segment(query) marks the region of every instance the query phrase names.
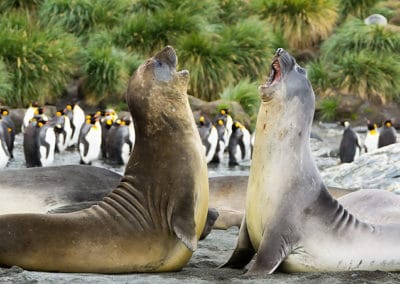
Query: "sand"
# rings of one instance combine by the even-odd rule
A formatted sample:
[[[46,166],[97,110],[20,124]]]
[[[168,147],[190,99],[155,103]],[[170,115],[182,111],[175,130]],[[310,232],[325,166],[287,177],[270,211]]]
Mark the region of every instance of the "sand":
[[[182,271],[171,273],[106,275],[100,274],[64,273],[53,273],[26,271],[18,267],[6,268],[0,269],[0,283],[175,283],[179,282],[192,283],[400,283],[400,273],[374,272],[361,272],[319,273],[298,273],[294,274],[278,273],[261,277],[246,277],[243,270],[223,269],[219,269],[218,266],[224,263],[229,257],[234,247],[238,233],[238,228],[232,228],[226,231],[218,230],[213,230],[207,238],[199,243],[199,248],[194,254],[190,262]]]

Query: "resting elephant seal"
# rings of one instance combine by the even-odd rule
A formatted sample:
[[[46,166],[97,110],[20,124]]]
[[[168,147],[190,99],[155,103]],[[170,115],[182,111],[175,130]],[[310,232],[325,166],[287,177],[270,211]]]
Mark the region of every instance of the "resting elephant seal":
[[[189,260],[196,246],[206,220],[208,201],[208,187],[207,168],[201,142],[190,108],[186,92],[189,79],[188,71],[176,72],[177,57],[173,48],[168,46],[141,65],[130,80],[126,98],[134,121],[137,137],[134,150],[131,155],[124,174],[117,188],[96,205],[81,211],[59,214],[12,214],[0,216],[0,265],[5,266],[16,265],[29,270],[107,273],[149,272],[175,271],[181,269]],[[175,148],[177,144],[181,145],[180,149]]]
[[[400,196],[391,192],[377,189],[363,189],[341,197],[338,200],[343,207],[349,209],[352,214],[363,222],[385,224],[396,223],[400,223]]]
[[[268,82],[259,88],[262,101],[257,119],[254,151],[247,190],[245,218],[242,223],[236,247],[230,259],[224,266],[242,268],[255,256],[255,260],[249,268],[248,274],[272,274],[278,267],[287,272],[369,270],[400,271],[400,224],[372,224],[361,221],[350,213],[329,194],[321,178],[311,153],[309,141],[311,125],[313,118],[315,102],[314,92],[307,78],[306,71],[298,65],[293,57],[283,49],[278,49],[272,61],[272,70]]]
[[[0,172],[0,214],[19,213],[63,213],[81,210],[96,204],[117,186],[122,176],[110,170],[94,166],[80,165],[65,165],[40,168],[7,169]],[[203,232],[204,238],[211,229],[227,229],[233,226],[240,227],[241,222],[244,215],[246,191],[249,176],[243,175],[209,177],[209,210],[206,225]],[[336,198],[352,192],[341,188],[328,188],[329,193]]]
[[[53,166],[41,168],[5,169],[0,174],[0,214],[17,213],[45,213],[52,210],[56,210],[60,207],[66,206],[70,206],[86,208],[85,204],[99,201],[113,190],[118,184],[121,178],[121,175],[106,169],[93,166],[81,165],[66,165],[64,166]]]

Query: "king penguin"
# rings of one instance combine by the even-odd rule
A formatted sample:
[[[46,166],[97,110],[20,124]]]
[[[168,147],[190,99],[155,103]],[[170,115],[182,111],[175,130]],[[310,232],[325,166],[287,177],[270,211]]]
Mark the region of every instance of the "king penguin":
[[[31,121],[38,109],[39,105],[37,102],[34,102],[29,105],[30,106],[26,109],[21,126],[21,132],[23,133],[25,132],[25,128],[29,125]]]
[[[102,158],[106,159],[107,157],[108,159],[107,148],[107,141],[109,133],[110,130],[116,120],[117,120],[118,116],[114,110],[112,109],[106,109],[105,111],[101,113],[101,117],[100,122],[102,129],[102,141],[101,146]]]
[[[74,104],[68,104],[63,112],[67,115],[70,120],[72,131],[71,135],[69,139],[69,145],[67,146],[73,146],[78,144],[79,137],[80,135],[80,131],[85,122],[85,114],[82,108],[76,103]]]
[[[211,163],[218,163],[222,162],[225,150],[227,147],[229,141],[227,140],[228,138],[228,132],[222,119],[217,119],[215,122],[215,126],[217,130],[218,136],[218,140],[217,145],[213,159],[212,158]]]
[[[396,132],[393,126],[392,125],[392,121],[390,120],[386,120],[380,130],[379,135],[378,144],[378,148],[380,148],[388,145],[393,144],[397,142]]]
[[[0,120],[0,169],[6,167],[8,162],[10,158],[10,154],[9,154],[7,146],[5,137],[9,134],[5,132],[4,122],[1,118]]]
[[[377,149],[378,147],[378,143],[379,135],[378,128],[376,124],[372,123],[368,120],[367,123],[367,127],[368,129],[367,134],[364,141],[364,148],[366,153],[371,152]]]
[[[197,122],[197,125],[201,140],[205,150],[206,162],[210,163],[213,158],[214,157],[218,142],[218,132],[215,126],[208,120],[203,116],[200,116]]]
[[[251,156],[251,137],[250,133],[245,126],[240,123],[236,121],[232,126],[232,133],[229,140],[228,150],[229,158],[229,163],[228,161],[229,166],[234,166],[239,164],[238,161],[250,160]]]
[[[101,149],[102,129],[100,123],[98,114],[92,114],[86,116],[86,121],[83,125],[80,131],[78,146],[81,160],[80,161],[81,164],[86,164],[90,165],[101,157]]]
[[[50,121],[50,125],[55,128],[54,129],[56,137],[56,149],[55,149],[57,153],[61,153],[65,151],[69,144],[69,140],[71,136],[72,130],[70,120],[68,116],[63,113],[63,110],[58,110],[55,115]]]
[[[361,149],[361,148],[358,136],[355,132],[351,127],[349,122],[344,120],[343,124],[345,128],[342,137],[340,144],[339,151],[340,162],[343,163],[349,163],[353,162],[355,158],[356,158],[360,155]]]
[[[131,124],[131,119],[125,117],[121,119],[116,119],[113,125],[109,131],[106,144],[107,152],[107,156],[110,162],[120,165],[124,165],[128,162],[130,154],[133,149],[134,145],[131,140],[130,133],[129,125]]]
[[[26,164],[27,167],[42,167],[48,166],[52,164],[54,160],[54,156],[56,140],[54,129],[48,122],[46,117],[38,116],[34,116],[29,125],[25,129],[23,141],[23,145]]]
[[[0,109],[0,117],[3,122],[3,124],[5,140],[10,158],[13,158],[13,152],[15,137],[15,125],[12,119],[11,118],[10,113],[8,109],[4,107]]]
[[[227,149],[230,137],[232,133],[233,120],[229,112],[229,109],[227,108],[222,108],[217,115],[214,120],[215,121],[222,120],[226,129],[226,137],[223,139],[226,141],[225,144],[226,148],[224,149]]]

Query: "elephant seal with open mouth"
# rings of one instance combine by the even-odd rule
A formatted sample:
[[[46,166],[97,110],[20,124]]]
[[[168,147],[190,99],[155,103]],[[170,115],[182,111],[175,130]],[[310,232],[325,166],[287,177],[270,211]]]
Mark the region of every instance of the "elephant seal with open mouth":
[[[0,216],[0,266],[18,266],[30,270],[73,272],[113,273],[178,271],[188,262],[196,246],[206,220],[208,204],[208,189],[207,167],[200,139],[188,101],[186,92],[189,79],[188,71],[176,72],[177,58],[174,48],[167,46],[140,66],[130,80],[127,95],[127,100],[133,119],[137,136],[135,147],[119,185],[96,205],[76,212],[59,214],[9,214]],[[177,150],[177,144],[182,146]]]
[[[305,70],[298,65],[293,57],[283,49],[278,49],[272,61],[272,70],[268,82],[259,88],[262,101],[257,120],[254,150],[246,196],[246,209],[235,251],[228,262],[223,266],[241,268],[248,264],[256,253],[255,260],[248,270],[248,274],[272,274],[278,267],[287,272],[369,270],[400,271],[400,224],[372,224],[364,222],[354,216],[329,194],[321,178],[311,153],[309,139],[315,104],[315,96]]]

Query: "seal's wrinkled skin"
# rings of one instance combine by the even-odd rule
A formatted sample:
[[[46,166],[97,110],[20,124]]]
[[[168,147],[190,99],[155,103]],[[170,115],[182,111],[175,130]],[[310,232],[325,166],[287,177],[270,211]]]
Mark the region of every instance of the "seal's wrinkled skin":
[[[3,267],[16,265],[29,270],[74,272],[117,273],[173,271],[181,269],[189,260],[196,246],[206,220],[208,203],[208,189],[207,166],[203,155],[201,141],[190,109],[186,93],[189,77],[188,71],[176,72],[177,59],[174,49],[168,46],[140,66],[131,79],[126,97],[137,131],[137,138],[134,150],[127,165],[126,170],[117,188],[96,205],[84,210],[71,213],[53,214],[13,214],[0,216],[0,263]]]
[[[320,176],[311,153],[309,140],[315,100],[313,91],[304,69],[299,66],[291,55],[282,49],[278,49],[272,61],[272,70],[268,82],[259,88],[262,101],[258,116],[253,157],[247,190],[245,217],[241,225],[239,238],[234,252],[229,261],[224,266],[238,268],[243,268],[256,254],[254,263],[249,268],[248,274],[272,274],[278,267],[287,272],[361,270],[373,270],[396,271],[400,270],[400,224],[385,224],[375,225],[363,222],[352,215],[329,194]]]

